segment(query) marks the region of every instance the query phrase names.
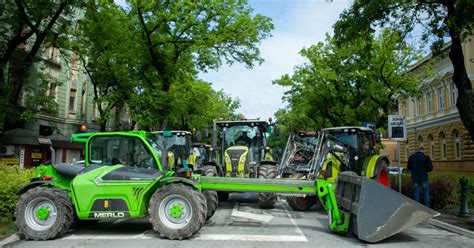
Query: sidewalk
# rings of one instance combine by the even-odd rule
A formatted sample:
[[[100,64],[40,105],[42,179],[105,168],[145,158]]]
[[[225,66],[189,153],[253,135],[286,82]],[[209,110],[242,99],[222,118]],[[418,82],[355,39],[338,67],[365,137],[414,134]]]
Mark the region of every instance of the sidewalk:
[[[466,217],[459,217],[457,216],[459,212],[459,207],[457,208],[453,208],[442,210],[435,210],[441,213],[442,214],[434,219],[456,226],[472,231],[474,231],[474,212],[470,211],[471,215],[472,216]]]

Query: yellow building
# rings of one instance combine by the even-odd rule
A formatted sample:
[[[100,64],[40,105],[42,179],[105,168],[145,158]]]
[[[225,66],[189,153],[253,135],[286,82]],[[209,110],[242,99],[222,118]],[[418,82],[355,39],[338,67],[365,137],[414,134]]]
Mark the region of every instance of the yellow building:
[[[407,116],[408,134],[408,140],[400,145],[400,154],[402,164],[406,164],[409,156],[414,153],[419,145],[423,144],[425,152],[433,160],[434,170],[441,171],[454,171],[470,173],[474,173],[474,145],[467,131],[464,127],[460,119],[456,104],[456,100],[458,95],[457,90],[452,81],[453,67],[448,55],[450,46],[448,44],[442,51],[440,55],[435,56],[431,55],[418,63],[412,68],[412,72],[423,73],[429,66],[433,73],[431,77],[423,80],[420,84],[421,95],[413,97],[401,97],[398,102],[399,114]],[[474,77],[474,42],[470,38],[463,45],[466,69],[472,84]]]

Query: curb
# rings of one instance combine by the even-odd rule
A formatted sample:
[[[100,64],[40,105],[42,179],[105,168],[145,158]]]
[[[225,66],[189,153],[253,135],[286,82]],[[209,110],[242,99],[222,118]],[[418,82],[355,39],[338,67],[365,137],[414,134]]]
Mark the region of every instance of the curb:
[[[460,227],[456,226],[437,220],[433,219],[428,219],[430,220],[424,221],[427,223],[445,230],[455,233],[474,239],[474,232]]]
[[[16,234],[12,234],[12,235],[0,241],[0,248],[5,246],[11,243],[15,242],[19,240],[19,236]]]

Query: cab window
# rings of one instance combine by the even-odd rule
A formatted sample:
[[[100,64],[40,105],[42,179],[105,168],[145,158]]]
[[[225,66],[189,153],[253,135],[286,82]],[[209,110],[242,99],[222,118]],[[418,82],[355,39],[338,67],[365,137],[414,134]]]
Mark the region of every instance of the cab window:
[[[155,168],[156,164],[152,155],[141,140],[135,137],[116,137],[100,136],[92,139],[89,145],[90,150],[89,159],[89,164],[111,165],[122,164],[132,167],[145,168]]]

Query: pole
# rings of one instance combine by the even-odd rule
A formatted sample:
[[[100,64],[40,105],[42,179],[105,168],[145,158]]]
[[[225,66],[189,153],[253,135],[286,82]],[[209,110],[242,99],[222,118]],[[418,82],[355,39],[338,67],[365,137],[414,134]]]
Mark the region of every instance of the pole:
[[[401,176],[400,159],[400,144],[398,143],[400,143],[397,139],[397,154],[398,170],[398,181],[399,191],[401,194]]]

